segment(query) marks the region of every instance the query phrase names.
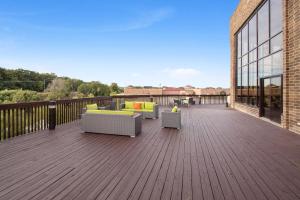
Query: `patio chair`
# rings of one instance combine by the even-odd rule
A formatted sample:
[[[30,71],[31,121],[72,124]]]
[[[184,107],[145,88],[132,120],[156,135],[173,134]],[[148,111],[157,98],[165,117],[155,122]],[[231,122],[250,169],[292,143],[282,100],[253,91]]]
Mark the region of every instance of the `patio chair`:
[[[161,114],[161,118],[162,118],[161,122],[162,127],[173,128],[181,129],[181,112],[179,109],[177,112],[165,111],[164,110]]]

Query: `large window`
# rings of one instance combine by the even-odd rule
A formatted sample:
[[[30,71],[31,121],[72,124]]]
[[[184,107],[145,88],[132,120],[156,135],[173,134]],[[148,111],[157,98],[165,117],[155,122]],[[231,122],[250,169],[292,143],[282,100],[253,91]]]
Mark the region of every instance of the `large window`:
[[[266,0],[253,14],[245,23],[237,33],[236,36],[237,51],[236,64],[236,101],[249,104],[250,105],[257,106],[259,101],[259,79],[265,77],[282,74],[283,61],[282,60],[282,22],[283,18],[282,9],[282,0]]]

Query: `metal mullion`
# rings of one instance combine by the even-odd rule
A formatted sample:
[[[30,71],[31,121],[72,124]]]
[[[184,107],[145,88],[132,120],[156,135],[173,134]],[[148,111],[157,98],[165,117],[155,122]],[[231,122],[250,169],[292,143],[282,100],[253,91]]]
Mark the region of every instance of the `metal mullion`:
[[[248,64],[247,71],[248,80],[246,81],[248,82],[247,85],[248,85],[247,88],[247,104],[249,104],[249,55],[250,51],[249,48],[250,50],[249,43],[249,20],[246,24],[247,28],[247,35],[248,33],[247,40],[248,40],[247,43],[248,43],[247,48],[248,55],[246,56],[248,56],[247,61]]]
[[[274,38],[284,32],[282,31],[279,32],[275,34],[275,35],[270,37],[270,40]]]

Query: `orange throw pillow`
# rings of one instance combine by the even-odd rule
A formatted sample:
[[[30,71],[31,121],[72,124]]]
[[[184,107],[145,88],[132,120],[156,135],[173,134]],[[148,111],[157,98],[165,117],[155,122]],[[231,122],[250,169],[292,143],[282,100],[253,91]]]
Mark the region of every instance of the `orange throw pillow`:
[[[134,109],[140,110],[141,108],[141,103],[134,103],[133,108],[134,106]]]

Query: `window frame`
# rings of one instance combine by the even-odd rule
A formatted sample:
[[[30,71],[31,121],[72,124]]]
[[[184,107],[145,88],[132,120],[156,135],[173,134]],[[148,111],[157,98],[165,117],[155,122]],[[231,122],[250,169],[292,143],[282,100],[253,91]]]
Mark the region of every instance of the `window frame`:
[[[256,62],[256,103],[255,107],[259,106],[259,90],[260,85],[259,76],[259,61],[267,57],[277,53],[284,50],[282,45],[280,49],[276,50],[278,51],[271,52],[271,40],[280,34],[283,34],[283,25],[281,31],[272,36],[271,35],[271,1],[275,0],[264,0],[254,11],[234,35],[236,43],[235,47],[236,51],[236,55],[235,59],[236,63],[235,70],[235,89],[236,93],[235,97],[235,101],[242,103],[245,103],[251,106],[249,94],[250,87],[249,84],[249,68],[250,64]],[[259,10],[266,4],[268,4],[268,39],[263,42],[264,43],[259,44],[259,31],[258,14]],[[256,47],[251,49],[250,48],[250,39],[249,32],[250,26],[249,28],[250,22],[254,17],[256,22]],[[243,102],[243,94],[242,90],[243,84],[242,75],[243,67],[248,65],[248,75],[247,79],[248,84],[247,101]],[[247,39],[248,39],[247,43],[247,47],[248,51],[243,54],[243,33],[242,35],[243,30],[247,25],[247,35],[248,33]],[[268,49],[268,54],[263,56],[264,57],[259,58],[259,53],[258,48],[267,43],[269,44]],[[251,52],[256,50],[256,58],[250,62],[249,56]],[[240,80],[239,87],[238,85],[238,62],[240,58],[240,68],[241,68],[239,76],[240,76]],[[246,54],[248,57],[248,63],[243,65],[243,58]],[[241,38],[239,45],[238,37],[239,33]],[[240,49],[240,55],[238,55],[238,44]],[[240,88],[240,94],[238,94],[238,87]],[[282,16],[283,18],[283,13]]]

